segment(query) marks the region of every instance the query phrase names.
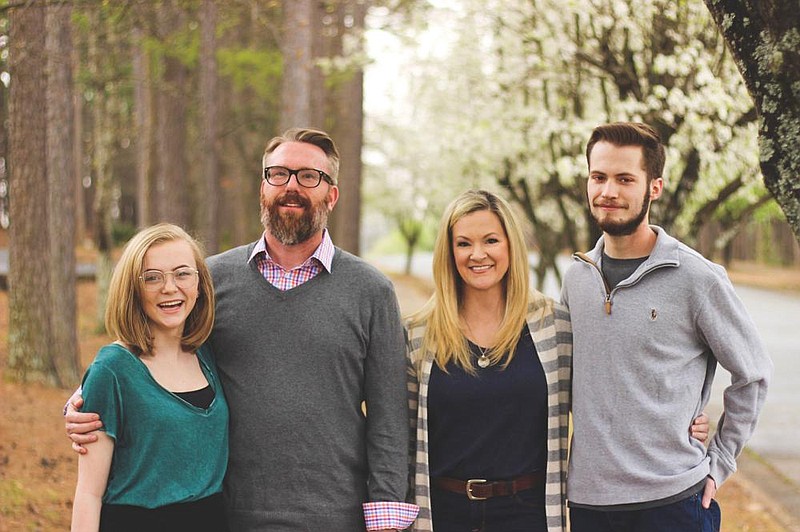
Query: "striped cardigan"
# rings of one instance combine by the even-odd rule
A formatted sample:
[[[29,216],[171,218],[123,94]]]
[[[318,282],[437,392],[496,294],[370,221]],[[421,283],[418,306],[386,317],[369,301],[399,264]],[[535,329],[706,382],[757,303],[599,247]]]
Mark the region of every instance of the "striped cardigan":
[[[572,334],[567,308],[549,299],[542,315],[543,300],[531,304],[528,310],[527,322],[535,346],[544,370],[548,389],[548,429],[545,507],[549,532],[563,532],[566,528],[566,516],[565,509],[568,433],[571,393]],[[420,507],[418,516],[411,530],[418,532],[433,532],[431,515],[427,418],[428,387],[434,356],[431,352],[422,352],[422,344],[425,328],[423,324],[413,328],[407,328],[408,384],[408,393],[410,428],[410,494],[414,494],[412,502]]]

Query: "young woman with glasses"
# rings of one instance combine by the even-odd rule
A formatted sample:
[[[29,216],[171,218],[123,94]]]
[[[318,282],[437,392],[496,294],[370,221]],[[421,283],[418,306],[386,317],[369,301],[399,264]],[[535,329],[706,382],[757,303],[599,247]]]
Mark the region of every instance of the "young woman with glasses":
[[[211,353],[203,344],[209,335],[214,321],[214,295],[210,276],[198,244],[182,229],[172,224],[160,224],[140,231],[127,245],[111,278],[105,317],[106,332],[116,340],[101,349],[83,377],[82,393],[86,410],[99,413],[102,422],[97,441],[87,445],[89,451],[79,456],[79,470],[72,517],[72,531],[185,530],[216,532],[227,530],[221,493],[228,455],[228,410]]]

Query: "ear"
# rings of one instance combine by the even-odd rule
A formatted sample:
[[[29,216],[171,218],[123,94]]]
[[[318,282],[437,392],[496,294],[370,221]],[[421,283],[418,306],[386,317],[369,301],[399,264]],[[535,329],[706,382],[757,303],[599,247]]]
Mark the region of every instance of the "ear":
[[[331,185],[328,194],[327,202],[330,210],[332,210],[338,201],[339,193],[338,185]]]
[[[662,194],[664,185],[663,178],[659,177],[660,178],[655,178],[651,180],[650,185],[650,194],[651,200],[655,200],[659,198]]]

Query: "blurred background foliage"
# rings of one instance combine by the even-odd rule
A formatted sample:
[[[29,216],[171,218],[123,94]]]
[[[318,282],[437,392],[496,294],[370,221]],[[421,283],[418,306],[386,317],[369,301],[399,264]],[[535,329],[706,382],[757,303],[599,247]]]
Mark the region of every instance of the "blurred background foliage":
[[[800,264],[800,250],[783,215],[797,181],[790,165],[779,168],[787,191],[781,211],[766,188],[762,168],[774,168],[771,158],[778,144],[758,143],[766,123],[758,117],[780,105],[758,105],[742,78],[742,55],[718,29],[713,8],[700,0],[213,0],[79,0],[60,2],[0,0],[0,235],[9,248],[11,378],[71,382],[77,375],[73,324],[62,318],[74,309],[75,248],[93,250],[102,313],[105,284],[113,263],[112,252],[139,228],[162,220],[181,224],[200,237],[211,254],[255,239],[262,231],[257,210],[264,142],[289,126],[315,126],[330,132],[342,151],[339,201],[329,227],[338,246],[356,253],[404,254],[407,270],[417,249],[430,249],[438,216],[451,198],[470,186],[495,189],[511,200],[528,223],[535,277],[560,276],[557,256],[591,246],[599,234],[589,220],[585,197],[585,142],[593,126],[606,121],[639,120],[656,126],[668,147],[665,194],[653,207],[653,221],[716,260],[744,259],[784,265]],[[791,35],[800,34],[795,14],[779,18],[788,3],[772,2],[787,48],[757,48],[770,62],[758,72],[792,71]],[[787,110],[783,132],[800,130]],[[731,31],[740,19],[730,16],[725,31]]]

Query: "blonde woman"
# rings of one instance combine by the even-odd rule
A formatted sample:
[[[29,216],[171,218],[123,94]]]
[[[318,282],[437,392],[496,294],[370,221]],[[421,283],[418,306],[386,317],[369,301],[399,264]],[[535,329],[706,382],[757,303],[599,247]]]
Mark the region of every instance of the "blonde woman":
[[[438,230],[433,257],[434,296],[407,323],[408,384],[411,428],[411,489],[420,513],[412,529],[419,532],[516,532],[562,532],[566,529],[565,496],[568,427],[571,399],[572,335],[569,316],[565,307],[530,288],[527,250],[520,225],[508,204],[492,192],[473,190],[461,194],[445,210]],[[689,428],[693,437],[704,442],[708,432],[708,418],[702,413]]]
[[[181,228],[166,223],[141,230],[127,245],[112,275],[105,317],[106,332],[117,340],[101,349],[83,377],[82,392],[85,410],[98,413],[103,423],[87,453],[79,455],[79,470],[72,517],[72,532],[145,530],[152,531],[184,530],[216,532],[227,530],[221,494],[228,454],[228,409],[210,351],[203,345],[214,323],[214,297],[211,279],[198,244]]]
[[[445,211],[437,235],[433,259],[434,295],[408,322],[409,389],[412,425],[414,429],[413,462],[415,502],[421,509],[413,530],[435,532],[489,530],[537,532],[563,530],[571,367],[571,327],[565,307],[530,288],[527,250],[519,223],[504,199],[484,190],[472,190],[459,195]]]

